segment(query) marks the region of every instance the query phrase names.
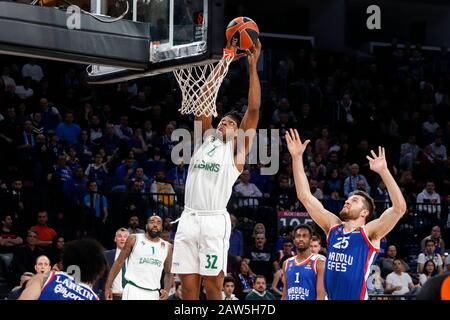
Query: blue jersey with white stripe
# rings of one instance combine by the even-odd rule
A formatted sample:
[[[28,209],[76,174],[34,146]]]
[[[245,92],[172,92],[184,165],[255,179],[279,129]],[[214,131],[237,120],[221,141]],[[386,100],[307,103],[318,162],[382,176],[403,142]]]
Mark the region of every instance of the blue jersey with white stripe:
[[[99,300],[98,297],[88,285],[81,283],[76,283],[74,278],[63,272],[52,272],[42,288],[41,293],[39,300]]]
[[[374,263],[380,249],[374,247],[369,240],[365,232],[364,227],[356,229],[348,233],[344,233],[344,224],[331,227],[328,237],[328,251],[324,277],[325,289],[330,300],[361,300],[368,299],[366,284],[370,272],[370,268]]]
[[[287,283],[286,300],[317,300],[317,292],[316,288],[317,282],[317,268],[316,268],[319,257],[318,255],[311,254],[308,258],[300,262],[297,261],[296,256],[290,258],[286,260],[285,269],[284,268]]]

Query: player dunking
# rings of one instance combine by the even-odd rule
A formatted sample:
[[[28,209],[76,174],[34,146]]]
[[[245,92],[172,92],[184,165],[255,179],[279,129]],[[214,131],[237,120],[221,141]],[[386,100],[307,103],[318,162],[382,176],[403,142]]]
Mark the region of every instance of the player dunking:
[[[312,253],[310,249],[310,245],[313,232],[309,225],[298,225],[294,231],[294,243],[297,249],[297,254],[283,262],[283,291],[282,300],[322,300],[325,298],[324,277],[324,258],[317,254]]]
[[[248,53],[249,77],[248,108],[242,120],[237,112],[227,113],[221,120],[214,134],[207,136],[201,146],[194,153],[190,163],[185,190],[185,208],[179,220],[179,226],[175,237],[172,269],[172,273],[178,274],[181,280],[184,300],[199,300],[200,279],[203,277],[207,300],[222,300],[221,292],[226,271],[231,226],[230,219],[226,207],[232,192],[233,185],[244,168],[245,156],[249,153],[253,138],[246,135],[244,146],[239,146],[236,137],[239,128],[245,132],[251,129],[256,129],[258,123],[261,94],[259,79],[256,66],[262,46],[258,40],[253,51]],[[212,117],[201,116],[195,119],[202,122],[202,133],[212,128]]]
[[[406,211],[406,204],[400,189],[388,169],[384,149],[379,146],[378,155],[371,151],[372,157],[367,156],[370,165],[370,169],[380,175],[388,190],[393,207],[386,209],[380,217],[370,222],[374,209],[374,201],[366,192],[357,191],[350,195],[340,213],[340,218],[325,209],[320,201],[311,194],[307,178],[304,170],[302,158],[309,141],[302,142],[297,131],[292,129],[285,135],[289,151],[292,155],[294,178],[298,197],[312,218],[324,231],[327,235],[328,249],[324,280],[325,278],[325,288],[329,299],[336,300],[362,300],[368,298],[366,282],[379,250],[380,240],[390,232]]]

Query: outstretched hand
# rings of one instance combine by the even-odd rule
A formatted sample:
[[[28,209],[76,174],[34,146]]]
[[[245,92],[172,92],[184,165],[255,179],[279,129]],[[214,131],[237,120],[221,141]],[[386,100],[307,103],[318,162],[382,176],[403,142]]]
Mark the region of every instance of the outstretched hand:
[[[228,50],[232,50],[234,53],[233,61],[239,60],[241,58],[247,56],[250,65],[254,64],[256,66],[261,50],[261,43],[259,39],[258,39],[254,47],[246,50],[239,54],[236,52],[240,49],[238,47],[228,42],[226,47]]]
[[[231,50],[233,53],[233,58],[232,62],[233,62],[240,59],[241,58],[248,55],[248,53],[247,51],[238,54],[237,51],[240,49],[235,45],[234,45],[228,41],[227,42],[226,49],[229,50]]]
[[[378,173],[382,172],[382,171],[387,169],[387,162],[385,156],[385,151],[384,147],[383,147],[378,146],[378,154],[377,156],[373,150],[371,150],[371,153],[372,157],[368,156],[365,157],[369,160],[370,169],[375,172]]]
[[[258,38],[252,50],[247,50],[248,52],[247,56],[248,60],[250,66],[252,66],[256,67],[257,62],[259,58],[261,51],[261,47],[262,47],[261,43],[259,39]]]
[[[302,156],[306,148],[310,141],[311,140],[306,140],[303,144],[296,129],[289,129],[290,130],[286,132],[285,136],[288,148],[288,149],[292,157],[295,157]]]

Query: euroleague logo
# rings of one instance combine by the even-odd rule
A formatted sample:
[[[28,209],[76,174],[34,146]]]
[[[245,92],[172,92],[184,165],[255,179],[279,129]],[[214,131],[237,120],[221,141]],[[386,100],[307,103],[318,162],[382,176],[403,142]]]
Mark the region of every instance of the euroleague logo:
[[[234,46],[238,46],[239,40],[239,35],[234,35],[231,40],[231,45]],[[237,31],[236,33],[238,33]]]
[[[195,19],[198,26],[199,26],[203,25],[204,19],[203,12],[201,11],[194,14],[196,15],[196,19]]]

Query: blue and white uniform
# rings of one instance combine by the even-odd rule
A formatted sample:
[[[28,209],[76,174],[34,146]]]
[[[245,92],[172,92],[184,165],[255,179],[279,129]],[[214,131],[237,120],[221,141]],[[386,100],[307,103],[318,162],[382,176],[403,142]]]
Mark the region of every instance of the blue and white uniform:
[[[328,244],[328,250],[324,278],[325,289],[330,300],[364,300],[368,299],[366,283],[371,271],[371,266],[373,265],[380,250],[371,243],[366,234],[364,227],[359,228],[347,233],[344,232],[344,224],[340,224],[332,227],[329,232],[327,240]]]
[[[43,287],[42,286],[41,294],[38,300],[99,300],[98,296],[94,292],[91,287],[86,284],[82,283],[77,283],[73,277],[64,272],[51,272]]]
[[[298,262],[296,256],[290,258],[286,260],[284,269],[287,285],[286,300],[317,300],[317,264],[319,260],[321,260],[320,256],[312,253],[308,258],[303,261]]]

